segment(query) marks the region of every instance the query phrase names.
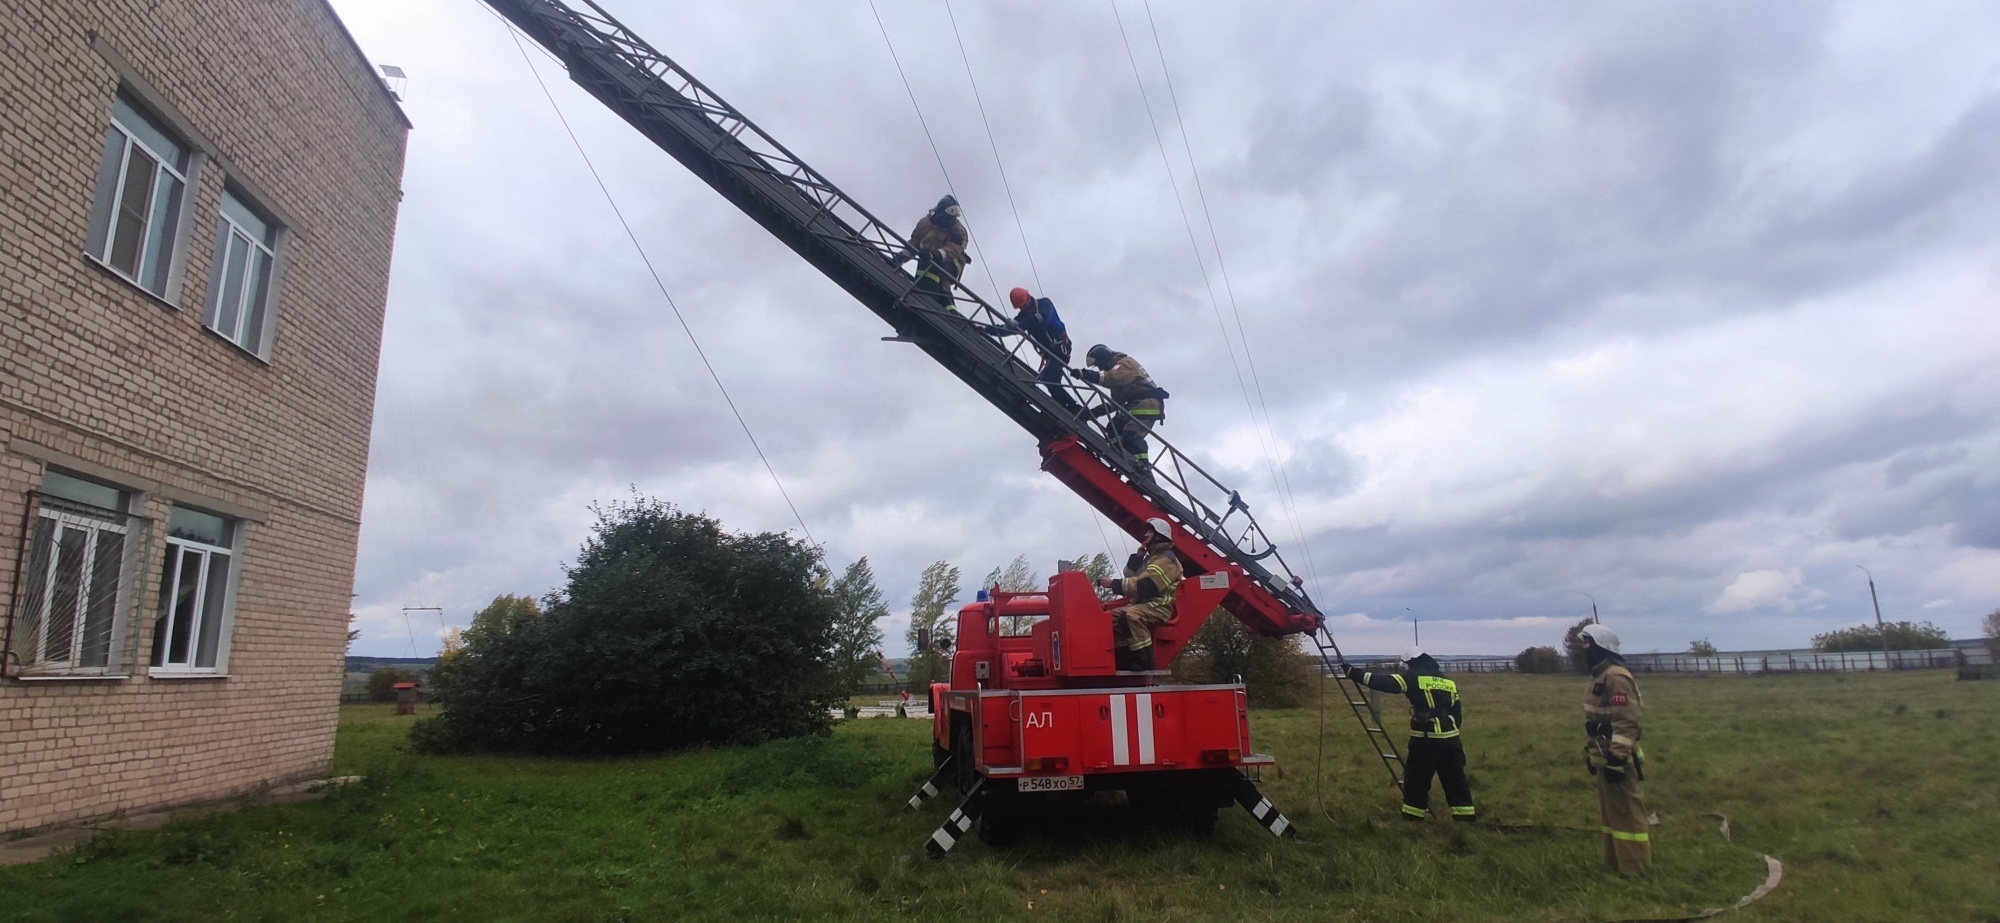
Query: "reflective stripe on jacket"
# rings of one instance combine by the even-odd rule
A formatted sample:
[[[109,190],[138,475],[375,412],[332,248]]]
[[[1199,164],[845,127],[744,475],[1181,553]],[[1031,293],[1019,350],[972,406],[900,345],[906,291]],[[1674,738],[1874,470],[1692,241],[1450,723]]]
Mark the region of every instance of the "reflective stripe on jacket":
[[[1445,739],[1459,737],[1462,721],[1462,705],[1455,681],[1427,669],[1397,673],[1362,672],[1358,682],[1371,689],[1387,693],[1401,693],[1409,700],[1411,707],[1411,737]]]
[[[1123,578],[1118,583],[1118,591],[1134,603],[1166,613],[1171,613],[1176,589],[1183,576],[1183,567],[1170,542],[1159,542],[1146,547],[1143,561],[1128,561]]]

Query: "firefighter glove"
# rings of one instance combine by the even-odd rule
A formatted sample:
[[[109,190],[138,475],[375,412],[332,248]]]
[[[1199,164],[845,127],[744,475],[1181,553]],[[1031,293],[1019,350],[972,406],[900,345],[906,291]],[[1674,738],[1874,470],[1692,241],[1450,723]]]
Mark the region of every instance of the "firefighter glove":
[[[1350,665],[1344,665],[1346,677],[1351,681],[1359,683],[1364,672],[1357,667]]]
[[[1593,777],[1597,775],[1597,766],[1586,756],[1585,766],[1587,774]]]
[[[1115,578],[1106,577],[1100,578],[1095,582],[1097,586],[1107,589],[1116,589],[1117,583]]]
[[[1096,384],[1100,381],[1101,377],[1100,373],[1096,370],[1092,369],[1080,369],[1073,370],[1073,374],[1078,378],[1090,383]]]

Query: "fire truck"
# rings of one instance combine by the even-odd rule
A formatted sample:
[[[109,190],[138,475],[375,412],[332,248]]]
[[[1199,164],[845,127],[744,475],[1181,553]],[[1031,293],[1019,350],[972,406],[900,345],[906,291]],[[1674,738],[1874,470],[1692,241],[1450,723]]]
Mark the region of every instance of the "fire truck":
[[[1157,664],[1166,665],[1213,611],[1222,609],[1265,636],[1307,635],[1329,667],[1340,655],[1323,617],[1241,497],[1156,433],[1150,466],[1133,459],[1104,425],[1126,413],[1096,386],[1075,380],[1055,383],[1070,400],[1059,400],[1037,376],[1048,354],[971,289],[953,282],[944,296],[919,288],[909,242],[689,73],[611,16],[594,0],[484,0],[525,35],[564,63],[573,80],[891,326],[893,341],[915,345],[1033,437],[1040,451],[1041,467],[1133,537],[1148,532],[1147,520],[1166,519],[1186,575],[1175,595],[1173,620],[1154,629]],[[1289,834],[1291,823],[1258,792],[1250,772],[1275,761],[1252,748],[1244,685],[1162,685],[1163,671],[1121,672],[1114,667],[1111,612],[1083,572],[1064,569],[1036,593],[987,592],[958,613],[949,680],[931,688],[935,773],[909,802],[913,809],[952,783],[964,798],[926,845],[939,858],[976,828],[990,840],[1004,840],[1012,821],[1044,802],[1111,790],[1170,807],[1200,833],[1213,828],[1216,810],[1234,800],[1275,835]],[[1363,695],[1330,670],[1396,784],[1401,758]]]

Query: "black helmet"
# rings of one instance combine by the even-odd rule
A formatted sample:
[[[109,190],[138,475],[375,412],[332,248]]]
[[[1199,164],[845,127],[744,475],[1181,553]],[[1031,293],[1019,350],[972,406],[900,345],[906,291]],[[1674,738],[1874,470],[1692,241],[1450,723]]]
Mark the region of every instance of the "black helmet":
[[[958,218],[962,213],[957,201],[953,195],[945,195],[938,202],[932,211],[937,214],[943,214]]]
[[[1116,354],[1108,347],[1102,344],[1098,344],[1090,347],[1086,354],[1087,360],[1093,365],[1101,369],[1108,368],[1112,365]]]

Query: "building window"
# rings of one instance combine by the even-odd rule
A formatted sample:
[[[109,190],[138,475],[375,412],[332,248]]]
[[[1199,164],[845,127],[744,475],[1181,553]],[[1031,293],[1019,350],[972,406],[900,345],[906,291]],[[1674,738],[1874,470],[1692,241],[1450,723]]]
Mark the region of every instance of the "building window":
[[[159,608],[155,624],[151,660],[154,673],[183,672],[217,672],[227,645],[233,598],[234,557],[240,524],[231,519],[177,505],[172,508],[161,578]]]
[[[279,226],[248,205],[233,189],[225,189],[222,197],[221,214],[212,265],[211,280],[204,323],[225,338],[260,357],[267,354],[268,317],[273,295]]]
[[[121,94],[115,98],[112,119],[104,145],[88,247],[91,256],[153,294],[166,299],[177,246],[191,158],[191,152]]]
[[[145,530],[132,528],[138,520],[126,513],[132,497],[117,487],[52,470],[45,473],[42,490],[31,495],[33,509],[8,651],[22,676],[120,674],[129,664],[129,646],[119,642],[129,633],[129,621],[120,617],[128,597],[125,584],[126,562],[135,532],[143,539]]]

